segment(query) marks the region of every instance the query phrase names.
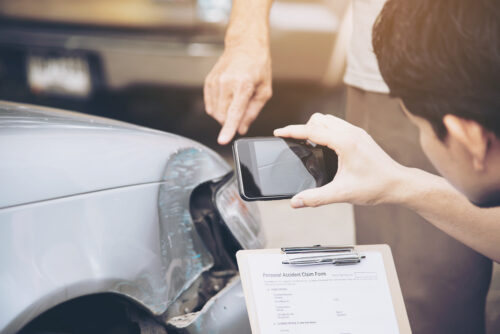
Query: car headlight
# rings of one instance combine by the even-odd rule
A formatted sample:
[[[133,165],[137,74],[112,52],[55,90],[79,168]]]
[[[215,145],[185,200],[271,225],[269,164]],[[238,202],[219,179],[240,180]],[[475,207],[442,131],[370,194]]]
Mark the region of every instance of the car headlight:
[[[265,240],[261,224],[260,213],[256,203],[244,202],[239,195],[237,183],[236,179],[233,174],[230,180],[220,187],[215,194],[215,201],[217,210],[232,234],[244,249],[250,249],[263,248],[265,244]]]

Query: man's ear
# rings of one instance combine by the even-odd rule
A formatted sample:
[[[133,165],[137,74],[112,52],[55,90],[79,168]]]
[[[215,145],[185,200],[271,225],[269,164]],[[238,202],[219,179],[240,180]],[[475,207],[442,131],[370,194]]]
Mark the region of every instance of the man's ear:
[[[450,114],[446,114],[443,119],[443,122],[447,130],[449,136],[461,144],[471,155],[473,159],[473,168],[478,171],[484,170],[484,165],[488,149],[489,141],[487,132],[481,125],[474,121],[461,118]]]

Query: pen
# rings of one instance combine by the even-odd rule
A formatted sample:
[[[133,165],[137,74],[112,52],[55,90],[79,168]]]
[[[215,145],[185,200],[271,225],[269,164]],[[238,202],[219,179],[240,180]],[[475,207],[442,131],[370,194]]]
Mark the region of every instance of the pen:
[[[316,246],[302,247],[285,247],[281,248],[282,252],[286,253],[286,254],[309,253],[326,252],[331,253],[352,252],[354,251],[354,247],[350,246],[328,246],[314,245]]]
[[[282,264],[299,265],[310,265],[329,264],[338,265],[355,264],[360,262],[362,258],[365,258],[365,256],[358,253],[352,252],[346,252],[342,254],[319,256],[315,256],[294,258],[287,261],[282,261]]]

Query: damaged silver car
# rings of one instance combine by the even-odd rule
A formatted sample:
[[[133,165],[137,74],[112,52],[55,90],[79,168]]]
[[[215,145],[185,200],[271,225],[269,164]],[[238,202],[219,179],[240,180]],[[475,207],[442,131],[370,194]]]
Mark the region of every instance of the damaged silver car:
[[[259,213],[255,206],[240,199],[231,167],[217,154],[200,144],[179,136],[101,118],[46,108],[0,102],[0,333],[251,333],[235,259],[235,251],[244,248],[259,248],[264,246]]]

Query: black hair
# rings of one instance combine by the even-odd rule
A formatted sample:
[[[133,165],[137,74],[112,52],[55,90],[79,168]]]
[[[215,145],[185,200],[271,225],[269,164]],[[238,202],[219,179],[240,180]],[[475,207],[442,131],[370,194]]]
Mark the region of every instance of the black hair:
[[[442,118],[447,114],[452,114],[465,119],[473,120],[500,138],[500,0],[388,0],[375,23],[373,30],[373,45],[382,76],[389,87],[391,96],[400,98],[411,113],[428,120],[439,138],[443,140],[447,133]]]

